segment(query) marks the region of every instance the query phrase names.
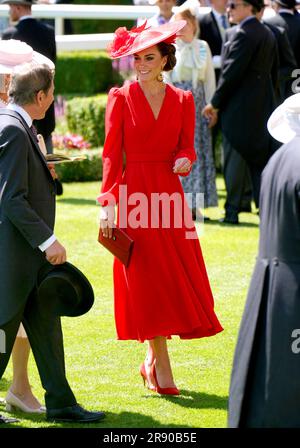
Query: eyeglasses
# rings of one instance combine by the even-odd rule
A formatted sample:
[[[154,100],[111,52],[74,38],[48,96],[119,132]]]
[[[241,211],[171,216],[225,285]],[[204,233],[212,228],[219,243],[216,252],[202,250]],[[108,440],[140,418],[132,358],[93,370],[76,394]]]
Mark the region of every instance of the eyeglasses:
[[[232,2],[228,4],[228,7],[231,9],[236,9],[237,7],[243,5],[241,6],[245,6],[245,3],[234,3]]]

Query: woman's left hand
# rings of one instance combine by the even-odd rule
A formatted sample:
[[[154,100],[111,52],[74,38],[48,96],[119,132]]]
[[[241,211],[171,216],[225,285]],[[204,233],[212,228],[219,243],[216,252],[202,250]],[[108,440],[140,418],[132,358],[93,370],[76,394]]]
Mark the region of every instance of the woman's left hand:
[[[175,162],[174,166],[173,167],[173,172],[176,174],[182,173],[186,173],[190,171],[191,167],[191,161],[186,157],[182,157],[184,158],[178,158]]]

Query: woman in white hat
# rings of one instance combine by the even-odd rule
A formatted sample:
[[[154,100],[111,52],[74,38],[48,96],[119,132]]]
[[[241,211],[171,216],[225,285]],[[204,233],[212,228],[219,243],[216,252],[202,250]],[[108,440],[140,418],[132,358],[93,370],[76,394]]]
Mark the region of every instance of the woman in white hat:
[[[6,395],[6,409],[9,411],[15,408],[24,412],[31,413],[40,413],[45,412],[45,409],[40,403],[37,398],[33,395],[29,381],[27,368],[30,351],[30,346],[24,329],[21,323],[19,331],[17,335],[12,355],[13,367],[13,378],[11,386]],[[37,52],[33,51],[32,47],[23,42],[16,40],[0,41],[0,108],[5,108],[8,103],[8,90],[12,73],[18,70],[27,63],[45,64],[54,70],[54,65],[51,60]]]
[[[288,98],[273,113],[268,122],[268,130],[275,139],[284,143],[270,159],[262,174],[260,201],[260,232],[259,251],[249,290],[236,348],[231,380],[229,400],[229,427],[300,428],[299,402],[300,398],[300,383],[299,379],[300,365],[300,209],[300,92]]]
[[[204,200],[203,207],[216,207],[218,204],[218,200],[216,184],[216,174],[215,165],[213,157],[212,138],[211,132],[208,121],[201,113],[206,104],[209,103],[215,91],[216,85],[215,75],[211,52],[207,42],[198,38],[199,32],[199,26],[196,14],[193,9],[182,9],[183,7],[174,15],[174,20],[185,20],[188,24],[178,33],[176,43],[176,54],[177,62],[174,68],[166,79],[176,87],[192,92],[195,101],[196,111],[195,146],[197,156],[197,160],[190,175],[181,179],[184,191],[187,193],[194,193],[192,204],[193,218],[196,221],[198,210],[198,205],[195,200],[197,192],[202,192]]]

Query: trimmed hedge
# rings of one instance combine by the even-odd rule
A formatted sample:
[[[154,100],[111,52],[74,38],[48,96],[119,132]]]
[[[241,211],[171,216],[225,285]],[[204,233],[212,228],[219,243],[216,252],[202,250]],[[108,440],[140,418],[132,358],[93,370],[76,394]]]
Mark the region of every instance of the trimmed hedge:
[[[84,98],[74,98],[68,101],[67,100],[66,115],[67,123],[69,131],[83,136],[85,140],[90,143],[92,147],[98,147],[103,145],[105,137],[105,113],[107,98],[107,94],[100,94],[100,95]]]
[[[84,160],[76,162],[59,164],[54,167],[59,177],[62,182],[74,182],[81,181],[79,182],[101,180],[102,178],[102,162],[101,155],[102,151],[99,147],[95,149],[76,151],[67,150],[63,152],[68,155],[80,155],[84,154],[87,158]]]
[[[117,84],[122,84],[123,80],[117,72],[112,69],[112,62],[106,52],[102,51],[75,51],[73,52],[63,52],[58,54],[55,77],[55,94],[78,94],[91,95],[109,90],[110,87]]]

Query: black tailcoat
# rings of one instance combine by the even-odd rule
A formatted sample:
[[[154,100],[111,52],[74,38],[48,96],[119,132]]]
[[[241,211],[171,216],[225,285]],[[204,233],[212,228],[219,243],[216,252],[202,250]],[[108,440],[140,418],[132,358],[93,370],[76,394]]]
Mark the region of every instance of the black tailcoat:
[[[2,37],[3,40],[14,39],[24,41],[36,51],[47,57],[55,64],[56,62],[56,48],[55,33],[53,27],[43,23],[40,21],[30,17],[19,21],[17,25],[9,28],[3,32]],[[55,128],[55,120],[54,105],[53,103],[47,111],[44,119],[36,121],[35,125],[36,125],[38,132],[42,134],[45,140],[49,137]]]
[[[236,347],[231,380],[229,406],[229,427],[300,427],[300,382],[299,378],[300,366],[300,211],[300,136],[285,144],[272,157],[263,172],[262,178],[260,204],[260,218],[261,216],[259,251],[249,290]]]
[[[264,167],[271,154],[277,146],[268,133],[266,126],[267,121],[275,107],[274,85],[278,76],[278,56],[275,38],[270,30],[253,17],[237,28],[237,32],[230,32],[231,39],[225,42],[223,52],[223,64],[221,74],[216,91],[211,102],[214,107],[220,110],[220,115],[222,131],[230,143],[243,157],[247,161],[260,167]]]

